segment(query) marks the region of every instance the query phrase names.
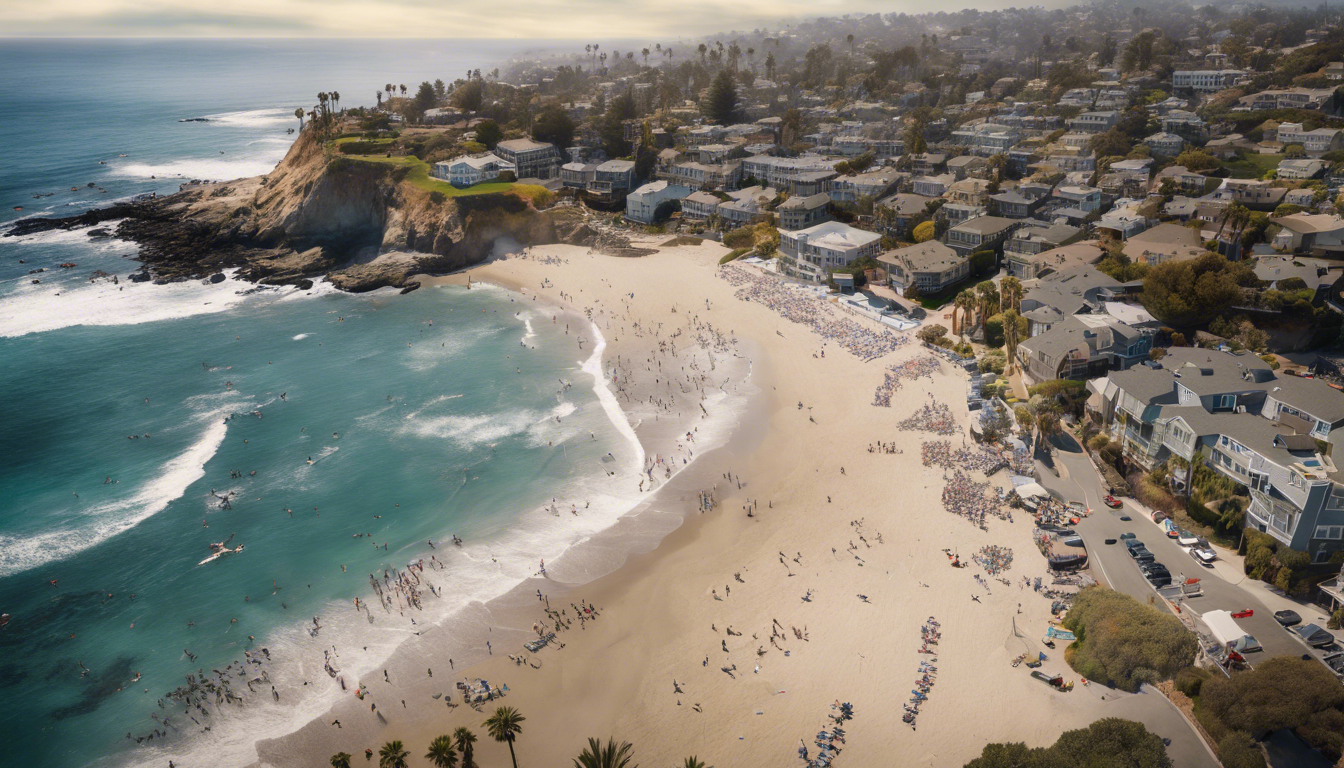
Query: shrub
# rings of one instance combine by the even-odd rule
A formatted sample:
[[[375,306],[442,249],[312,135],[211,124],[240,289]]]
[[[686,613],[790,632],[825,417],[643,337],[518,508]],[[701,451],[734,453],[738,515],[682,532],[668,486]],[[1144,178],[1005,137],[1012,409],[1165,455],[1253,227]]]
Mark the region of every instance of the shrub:
[[[1203,684],[1207,680],[1211,678],[1211,674],[1206,670],[1194,666],[1181,669],[1174,678],[1175,687],[1188,697],[1193,698],[1198,697]]]
[[[1143,683],[1154,683],[1170,677],[1191,664],[1198,650],[1198,641],[1176,617],[1139,602],[1125,594],[1094,585],[1079,592],[1064,622],[1066,627],[1078,634],[1079,640],[1072,645],[1071,665],[1079,674],[1107,685],[1133,692]]]
[[[1230,733],[1218,742],[1218,750],[1220,761],[1225,768],[1265,768],[1266,762],[1262,751],[1250,734],[1244,731],[1235,731]]]
[[[1315,660],[1280,655],[1261,662],[1253,670],[1236,673],[1227,679],[1213,677],[1204,684],[1201,691],[1200,704],[1226,728],[1251,732],[1264,732],[1287,728],[1298,729],[1312,724],[1325,725],[1336,719],[1336,715],[1324,714],[1332,711],[1338,714],[1344,702],[1344,689],[1330,670]]]
[[[936,233],[936,225],[931,221],[925,221],[916,226],[912,232],[912,237],[916,243],[921,243],[933,239]]]
[[[993,743],[985,745],[980,756],[967,763],[964,768],[1053,768],[1057,766],[1126,766],[1130,768],[1170,768],[1171,764],[1161,737],[1148,731],[1141,723],[1117,718],[1103,718],[1085,728],[1064,732],[1052,746],[1030,749],[1023,743]]]
[[[937,344],[938,339],[945,337],[948,333],[948,329],[940,324],[934,324],[921,327],[916,335],[921,340],[927,343],[933,344]]]
[[[755,239],[753,230],[749,225],[731,230],[724,235],[722,241],[725,246],[732,248],[749,248],[754,246]]]
[[[719,260],[719,264],[725,264],[735,260],[750,252],[751,248],[736,248],[724,256]]]
[[[1093,451],[1099,451],[1110,443],[1110,438],[1104,434],[1098,434],[1087,441],[1087,447]]]

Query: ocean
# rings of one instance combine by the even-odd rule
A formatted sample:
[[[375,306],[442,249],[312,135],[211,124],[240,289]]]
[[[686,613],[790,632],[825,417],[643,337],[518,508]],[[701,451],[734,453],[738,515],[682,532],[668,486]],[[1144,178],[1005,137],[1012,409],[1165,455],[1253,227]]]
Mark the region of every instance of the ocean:
[[[0,737],[6,744],[4,764],[52,766],[163,764],[162,755],[210,749],[212,766],[252,761],[252,740],[282,734],[324,711],[341,689],[318,655],[326,647],[371,649],[332,665],[352,683],[422,625],[505,591],[572,546],[609,525],[634,502],[615,487],[643,463],[643,452],[604,386],[600,333],[586,321],[496,287],[433,287],[400,297],[393,289],[353,296],[330,289],[259,288],[240,282],[130,283],[132,244],[77,231],[0,239],[0,612],[9,616],[0,633]],[[534,41],[0,41],[0,148],[0,223],[35,214],[66,215],[144,192],[174,192],[183,178],[229,178],[268,171],[292,142],[293,108],[311,104],[318,90],[339,90],[345,106],[371,102],[382,83],[445,79],[545,44]],[[324,613],[375,599],[370,582],[418,561],[429,565],[418,577],[436,587],[419,610],[370,610],[367,624],[323,622]],[[168,692],[247,657],[256,659],[232,685],[247,700],[184,713]],[[221,541],[243,550],[202,564]]]

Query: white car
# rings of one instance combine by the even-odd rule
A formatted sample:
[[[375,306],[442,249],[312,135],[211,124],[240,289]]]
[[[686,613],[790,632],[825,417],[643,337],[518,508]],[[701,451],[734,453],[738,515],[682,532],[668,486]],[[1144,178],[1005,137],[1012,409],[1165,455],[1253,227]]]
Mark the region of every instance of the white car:
[[[1202,548],[1196,547],[1189,550],[1192,558],[1202,565],[1211,568],[1213,563],[1217,558],[1216,553],[1210,548]]]
[[[1186,534],[1178,537],[1177,542],[1180,545],[1186,547],[1196,547],[1199,543],[1199,538],[1191,534]]]

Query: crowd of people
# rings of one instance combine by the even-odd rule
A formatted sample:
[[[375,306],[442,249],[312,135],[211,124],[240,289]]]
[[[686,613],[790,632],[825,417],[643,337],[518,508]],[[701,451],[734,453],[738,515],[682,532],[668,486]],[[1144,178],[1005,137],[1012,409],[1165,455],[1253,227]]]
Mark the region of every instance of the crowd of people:
[[[948,470],[977,471],[989,476],[1010,463],[1001,453],[987,447],[953,449],[950,440],[924,442],[922,446],[922,461],[924,466],[937,466]]]
[[[854,716],[852,703],[836,701],[830,707],[835,712],[827,717],[834,723],[829,731],[824,729],[819,732],[813,740],[818,750],[815,757],[810,756],[806,741],[803,739],[798,751],[799,757],[807,764],[808,768],[828,768],[842,749],[836,745],[845,743],[845,731],[841,726]]]
[[[874,405],[881,407],[890,407],[893,392],[901,388],[904,380],[913,380],[924,377],[931,378],[933,373],[941,369],[941,365],[937,358],[926,355],[920,355],[902,363],[890,366],[884,373],[884,380],[875,391]]]
[[[944,403],[934,401],[921,407],[910,416],[897,424],[897,428],[904,431],[924,431],[942,435],[950,435],[957,434],[959,430],[956,420],[950,408]]]
[[[1011,520],[997,499],[987,494],[989,484],[974,481],[969,475],[957,470],[949,480],[943,490],[942,497],[943,504],[948,511],[966,518],[984,530],[986,518],[990,516]]]
[[[908,342],[908,338],[897,335],[886,329],[872,330],[851,319],[844,317],[828,302],[779,278],[728,264],[719,270],[719,275],[737,288],[735,297],[765,305],[789,321],[807,326],[828,342],[834,343],[865,361],[882,357]]]
[[[936,657],[930,660],[924,660],[920,662],[914,689],[912,689],[912,697],[904,707],[903,721],[908,724],[915,730],[917,716],[921,705],[926,701],[936,678],[937,670]],[[923,654],[936,654],[936,647],[941,637],[940,624],[931,616],[921,628],[922,646],[919,652]]]
[[[1013,553],[1011,548],[995,545],[986,545],[973,555],[973,560],[982,567],[992,576],[996,576],[1010,569],[1012,564]]]

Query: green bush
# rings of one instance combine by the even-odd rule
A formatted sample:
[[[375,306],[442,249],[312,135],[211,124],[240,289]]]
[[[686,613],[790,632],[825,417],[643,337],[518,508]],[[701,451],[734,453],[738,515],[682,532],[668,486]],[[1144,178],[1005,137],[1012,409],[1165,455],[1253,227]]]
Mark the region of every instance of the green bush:
[[[370,141],[355,141],[338,144],[338,149],[342,154],[353,155],[369,155],[387,152],[391,149],[391,145],[386,142]]]
[[[735,248],[719,260],[719,264],[726,264],[739,258],[751,251],[751,248]]]
[[[1218,742],[1218,750],[1220,761],[1224,768],[1265,768],[1266,762],[1262,751],[1250,734],[1244,731],[1235,731],[1230,733]]]
[[[1170,768],[1172,764],[1161,737],[1148,731],[1141,723],[1117,718],[1103,718],[1085,728],[1064,732],[1052,746],[1041,748],[1029,748],[1023,743],[993,743],[985,745],[980,756],[965,764],[965,768],[1057,768],[1061,766],[1080,766],[1140,768]]]
[[[1079,640],[1072,645],[1071,665],[1080,675],[1107,685],[1133,692],[1143,683],[1155,683],[1173,676],[1181,669],[1190,666],[1198,650],[1198,641],[1176,617],[1139,602],[1125,594],[1094,585],[1079,592],[1064,622],[1066,627],[1078,634]]]
[[[1228,679],[1213,677],[1202,686],[1199,707],[1204,713],[1213,717],[1221,727],[1232,731],[1269,732],[1285,728],[1297,730],[1300,737],[1323,751],[1333,761],[1339,759],[1344,737],[1340,730],[1344,727],[1344,689],[1330,670],[1315,660],[1281,655],[1259,662],[1253,670],[1235,673]]]
[[[1206,670],[1194,666],[1181,669],[1174,678],[1175,687],[1191,699],[1198,697],[1202,686],[1205,681],[1211,678],[1211,674]]]
[[[725,246],[732,248],[751,248],[754,244],[754,232],[752,228],[748,226],[744,226],[732,230],[724,234],[722,241]]]

